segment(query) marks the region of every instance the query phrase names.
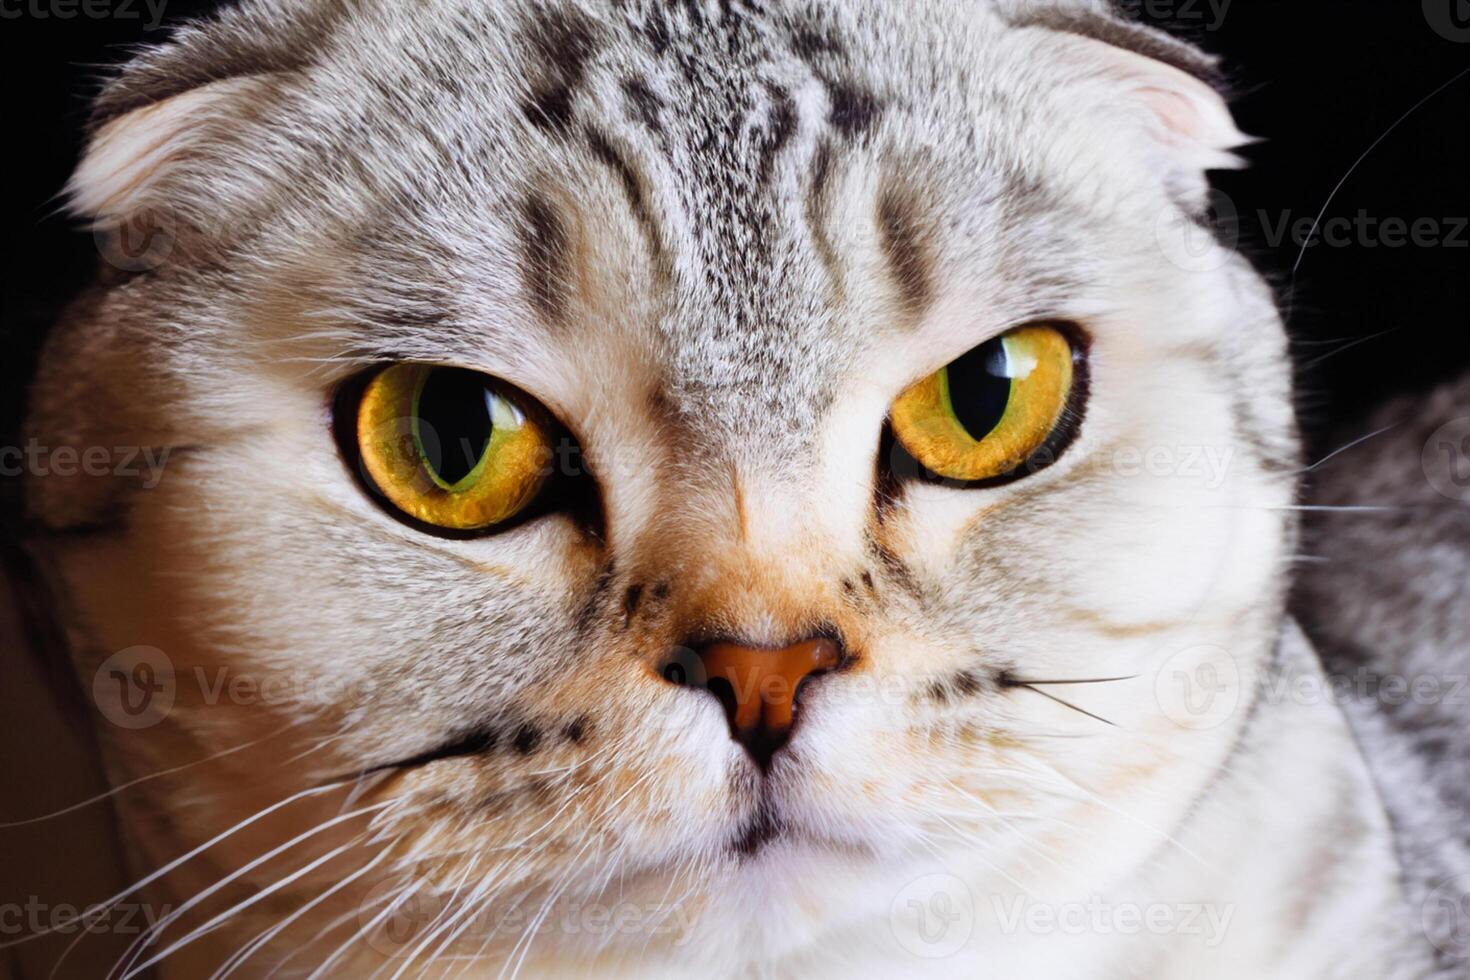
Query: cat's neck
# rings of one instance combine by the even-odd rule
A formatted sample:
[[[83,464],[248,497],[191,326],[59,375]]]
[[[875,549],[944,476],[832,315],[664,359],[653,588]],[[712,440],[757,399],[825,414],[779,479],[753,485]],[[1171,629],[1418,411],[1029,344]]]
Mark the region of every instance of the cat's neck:
[[[1253,976],[1366,977],[1408,976],[1428,952],[1402,891],[1391,825],[1368,767],[1337,700],[1344,693],[1330,682],[1308,640],[1293,621],[1284,626],[1277,662],[1268,675],[1249,726],[1237,750],[1179,834],[1180,845],[1143,880],[1142,894],[1170,896],[1162,901],[1211,905],[1222,930],[1197,936],[1182,935],[1163,945],[1143,931],[1141,949],[1168,949],[1151,975],[1205,978]],[[1126,953],[1121,950],[1109,976],[1131,975]]]
[[[1428,948],[1402,893],[1391,827],[1366,764],[1312,648],[1294,622],[1283,628],[1277,661],[1238,747],[1182,824],[1161,841],[1153,857],[1121,887],[1078,893],[1065,900],[975,894],[973,937],[961,953],[935,962],[935,976],[1118,978],[1144,976],[1195,978],[1292,977],[1376,978],[1421,975]],[[1156,827],[1138,831],[1159,836]]]

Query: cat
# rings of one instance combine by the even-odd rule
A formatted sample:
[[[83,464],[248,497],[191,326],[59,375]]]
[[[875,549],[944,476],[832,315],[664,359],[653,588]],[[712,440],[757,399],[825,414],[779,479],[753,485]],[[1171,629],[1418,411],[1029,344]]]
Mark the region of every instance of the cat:
[[[1374,775],[1392,825],[1403,881],[1414,905],[1425,910],[1424,921],[1443,976],[1464,976],[1470,968],[1470,778],[1470,737],[1465,720],[1470,709],[1470,620],[1470,375],[1420,396],[1399,397],[1336,437],[1343,450],[1315,469],[1309,489],[1313,508],[1303,538],[1314,563],[1297,580],[1293,608],[1319,649],[1331,676],[1350,684],[1354,693],[1341,702]]]
[[[1287,339],[1269,285],[1203,228],[1210,169],[1236,165],[1240,145],[1211,57],[1096,0],[549,0],[332,3],[246,0],[135,56],[97,97],[91,143],[67,190],[111,262],[51,336],[32,389],[29,432],[41,446],[135,447],[167,462],[152,487],[111,472],[52,472],[27,487],[37,546],[97,728],[139,897],[166,911],[119,963],[116,975],[570,976],[1425,977],[1464,968],[1446,934],[1427,932],[1370,759],[1335,703],[1272,693],[1328,678],[1286,603],[1298,552],[1299,449]]]

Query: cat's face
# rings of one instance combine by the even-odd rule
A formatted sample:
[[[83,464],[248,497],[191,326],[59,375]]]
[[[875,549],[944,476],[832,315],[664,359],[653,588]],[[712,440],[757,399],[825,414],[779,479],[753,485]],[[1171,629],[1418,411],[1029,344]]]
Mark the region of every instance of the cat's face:
[[[451,5],[320,18],[272,39],[190,38],[189,58],[245,64],[273,45],[290,54],[115,122],[80,179],[82,203],[105,216],[148,203],[171,217],[177,242],[162,266],[111,287],[54,342],[36,390],[36,432],[55,441],[173,448],[156,489],[40,480],[31,499],[53,528],[117,520],[55,546],[85,682],[113,652],[143,643],[163,651],[175,672],[174,708],[154,727],[102,730],[119,778],[266,738],[266,745],[162,783],[129,813],[160,859],[309,789],[266,821],[278,834],[215,859],[222,873],[338,813],[365,811],[328,832],[342,876],[386,855],[321,911],[388,908],[400,885],[451,905],[608,896],[677,906],[687,954],[719,961],[787,952],[888,908],[907,881],[939,868],[985,890],[1099,888],[1162,846],[1246,721],[1245,709],[1198,718],[1174,677],[1210,665],[1238,697],[1270,652],[1288,540],[1293,440],[1285,343],[1264,288],[1238,259],[1179,231],[1199,201],[1200,166],[1234,134],[1202,85],[1139,55],[978,5],[789,16],[714,8],[495,11]],[[359,455],[355,392],[389,363],[455,366],[512,386],[584,454],[554,464],[578,488],[484,534],[444,536],[392,513]],[[1076,360],[1050,453],[1010,481],[916,480],[891,416],[904,392],[978,347],[1032,324],[1057,324]],[[775,649],[818,636],[840,645],[840,661],[803,687],[789,741],[762,768],[736,740],[719,699],[662,676],[669,662],[715,638]],[[465,933],[503,958],[522,931]],[[309,899],[329,884],[307,874],[287,894]],[[284,866],[267,864],[243,880],[279,881]]]

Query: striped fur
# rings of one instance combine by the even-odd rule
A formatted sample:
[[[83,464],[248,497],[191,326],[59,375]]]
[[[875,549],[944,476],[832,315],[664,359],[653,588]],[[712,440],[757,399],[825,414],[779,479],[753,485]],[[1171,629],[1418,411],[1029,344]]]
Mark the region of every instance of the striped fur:
[[[178,679],[174,709],[153,728],[100,727],[117,782],[258,739],[261,744],[121,799],[140,875],[277,802],[291,800],[154,886],[177,906],[235,870],[241,875],[169,926],[174,940],[236,901],[259,900],[161,961],[182,977],[248,950],[245,971],[458,970],[472,954],[484,974],[1081,976],[1411,976],[1418,945],[1397,888],[1388,828],[1342,718],[1329,707],[1271,701],[1260,681],[1275,669],[1313,675],[1317,662],[1283,612],[1294,540],[1297,449],[1285,339],[1268,288],[1247,264],[1199,232],[1206,167],[1229,165],[1239,142],[1203,54],[1087,0],[553,0],[318,3],[256,0],[189,28],[131,63],[97,100],[95,143],[73,182],[73,202],[104,234],[152,208],[172,230],[171,252],[147,270],[104,278],[54,335],[35,388],[32,429],[43,442],[184,447],[154,490],[90,478],[36,480],[30,489],[85,684],[112,652],[144,643],[165,652]],[[599,485],[596,517],[548,516],[492,538],[452,542],[420,535],[379,513],[338,458],[328,419],[333,391],[365,366],[390,359],[458,364],[505,378],[539,398],[578,436]],[[885,414],[903,389],[1001,331],[1037,319],[1069,320],[1089,338],[1092,388],[1082,431],[1052,468],[1004,488],[965,490],[880,479]],[[654,675],[673,645],[712,634],[783,643],[817,631],[842,637],[853,667],[812,687],[793,743],[763,777],[728,739],[717,705]],[[1118,906],[1207,904],[1231,924],[1221,936],[1006,928],[1014,900],[1064,909],[1093,898]],[[934,874],[974,934],[944,959],[924,955]],[[658,909],[657,921],[610,934],[567,927],[562,911],[600,903]],[[1200,724],[1178,680],[1224,678],[1223,713]],[[214,697],[193,678],[225,674],[283,690],[273,698]],[[323,830],[267,864],[250,862],[314,826]],[[487,929],[492,913],[518,908],[547,914]]]

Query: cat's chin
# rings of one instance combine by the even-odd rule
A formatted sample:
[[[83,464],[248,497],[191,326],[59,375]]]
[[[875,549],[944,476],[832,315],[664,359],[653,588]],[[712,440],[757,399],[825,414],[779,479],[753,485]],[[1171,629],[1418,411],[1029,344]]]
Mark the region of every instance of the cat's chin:
[[[779,963],[806,955],[828,943],[832,937],[857,928],[885,928],[894,896],[923,871],[910,862],[884,860],[865,848],[787,828],[768,837],[752,852],[727,851],[729,859],[703,880],[697,894],[689,894],[687,877],[674,868],[662,869],[644,879],[637,893],[657,896],[686,895],[665,910],[665,956],[678,962],[690,958],[703,962]]]

